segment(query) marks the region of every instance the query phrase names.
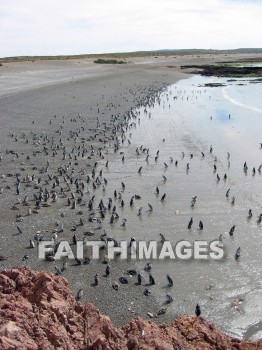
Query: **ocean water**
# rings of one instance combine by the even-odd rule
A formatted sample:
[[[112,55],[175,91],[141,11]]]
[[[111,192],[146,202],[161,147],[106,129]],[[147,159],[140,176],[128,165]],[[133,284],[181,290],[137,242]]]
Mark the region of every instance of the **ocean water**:
[[[152,261],[152,272],[157,284],[149,288],[160,305],[165,305],[165,294],[171,294],[175,300],[166,307],[170,318],[182,314],[194,314],[196,303],[200,304],[203,316],[215,322],[218,327],[235,336],[257,339],[262,335],[262,293],[261,272],[262,268],[261,245],[262,225],[257,222],[261,212],[262,177],[257,168],[262,164],[262,150],[259,145],[262,140],[262,84],[249,82],[245,79],[230,80],[195,76],[178,82],[159,95],[153,104],[134,111],[135,117],[131,120],[126,134],[127,138],[121,146],[120,152],[110,158],[110,165],[105,176],[109,181],[105,193],[101,193],[106,203],[107,197],[112,197],[115,189],[121,193],[126,205],[122,209],[116,202],[119,219],[114,225],[103,224],[109,235],[121,240],[129,240],[132,236],[139,240],[160,240],[160,233],[173,244],[184,239],[191,241],[204,240],[211,242],[222,234],[225,251],[225,257],[220,261],[172,260]],[[144,268],[146,260],[135,262],[137,268],[143,274],[145,283],[149,280]],[[167,288],[166,273],[174,279],[174,287]],[[141,195],[141,199],[135,200],[133,208],[128,205],[133,194]],[[207,87],[203,84],[217,82],[226,84],[221,87]],[[229,236],[229,230],[233,225],[237,225],[233,237]],[[235,252],[240,246],[242,255],[235,261]],[[188,230],[187,226],[191,216],[193,220],[192,230]],[[197,196],[196,204],[192,209],[191,204],[192,196]],[[204,228],[201,232],[197,226],[200,220],[204,223]],[[247,218],[249,208],[254,214],[251,220]],[[127,219],[126,227],[120,226],[123,218]],[[142,149],[149,149],[149,159],[145,161],[147,153]],[[160,198],[166,192],[166,200],[161,203]],[[244,161],[248,167],[247,173],[243,171]],[[122,192],[121,181],[125,182],[126,188]],[[156,195],[155,190],[158,185],[161,194]],[[149,211],[148,202],[153,206],[153,211]],[[160,156],[155,162],[157,150]],[[142,215],[137,215],[140,206]],[[141,175],[137,172],[142,165]],[[236,204],[231,203],[234,195]],[[125,154],[125,162],[120,160]],[[218,169],[214,173],[214,163]],[[225,193],[230,188],[229,197]],[[221,179],[217,182],[217,173]],[[227,180],[222,179],[227,173]],[[252,173],[253,166],[257,172]]]

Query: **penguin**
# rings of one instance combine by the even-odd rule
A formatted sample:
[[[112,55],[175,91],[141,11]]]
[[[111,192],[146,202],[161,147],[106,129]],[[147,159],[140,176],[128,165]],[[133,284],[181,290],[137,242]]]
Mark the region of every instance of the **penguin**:
[[[115,217],[112,213],[110,220],[110,224],[113,224],[114,222]]]
[[[150,271],[152,268],[152,264],[148,262],[148,264],[147,262],[144,268],[145,271]]]
[[[112,288],[117,291],[119,290],[119,286],[118,283],[114,282],[112,285]]]
[[[62,269],[60,270],[65,271],[67,269],[68,265],[69,264],[65,261],[64,263],[63,261]]]
[[[77,293],[76,300],[80,300],[83,296],[84,292],[83,294],[83,289],[80,289]]]
[[[142,275],[139,273],[138,272],[137,279],[137,284],[140,285],[142,284]]]
[[[123,217],[121,226],[125,227],[126,225],[127,220],[128,219],[124,218]]]
[[[164,193],[161,198],[160,201],[163,202],[164,202],[166,195],[166,193]]]
[[[91,261],[92,260],[88,257],[85,257],[83,261],[83,264],[86,265],[90,263]]]
[[[159,234],[161,239],[161,243],[165,242],[166,239],[165,238],[163,234],[161,233]]]
[[[75,260],[77,265],[81,265],[82,264],[81,260],[76,257],[75,256]]]
[[[94,285],[97,286],[99,282],[98,274],[96,273],[94,277]]]
[[[29,241],[30,245],[30,248],[35,248],[35,244],[33,240],[31,240]]]
[[[230,236],[233,236],[235,229],[236,225],[233,225],[230,230],[229,233]]]
[[[199,305],[200,304],[197,304],[195,310],[195,314],[198,318],[201,314],[201,309]]]
[[[56,266],[54,267],[56,271],[56,275],[61,275],[62,273],[61,269]]]
[[[128,279],[127,278],[122,276],[122,277],[119,278],[120,283],[124,284],[128,284]]]
[[[107,264],[106,269],[105,275],[108,276],[109,276],[111,267],[108,265]]]
[[[235,254],[235,260],[238,260],[240,256],[241,249],[242,248],[238,247]]]
[[[173,286],[173,281],[171,277],[169,277],[171,276],[167,274],[166,276],[168,281],[168,286],[171,287]]]
[[[169,294],[167,294],[166,297],[166,304],[168,304],[172,302],[173,302],[173,297]]]
[[[133,237],[131,237],[129,245],[130,248],[132,246],[133,242],[136,242],[136,239]]]
[[[146,287],[143,293],[145,296],[149,296],[151,293]]]
[[[17,225],[18,234],[22,234],[23,233],[20,227],[18,226]]]
[[[193,219],[192,216],[188,224],[188,229],[191,229],[193,223]]]
[[[191,202],[191,207],[193,208],[195,206],[197,198],[197,196],[193,196]]]
[[[153,274],[149,274],[149,284],[151,285],[155,285],[155,280],[153,276],[151,275]]]

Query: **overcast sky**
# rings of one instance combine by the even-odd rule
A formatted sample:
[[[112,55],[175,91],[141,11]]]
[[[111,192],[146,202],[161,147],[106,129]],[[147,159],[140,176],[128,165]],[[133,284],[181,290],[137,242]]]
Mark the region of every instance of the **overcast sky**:
[[[115,0],[0,0],[0,57],[27,55],[50,55],[119,52],[162,49],[201,48],[224,49],[246,47],[262,47],[262,0]]]

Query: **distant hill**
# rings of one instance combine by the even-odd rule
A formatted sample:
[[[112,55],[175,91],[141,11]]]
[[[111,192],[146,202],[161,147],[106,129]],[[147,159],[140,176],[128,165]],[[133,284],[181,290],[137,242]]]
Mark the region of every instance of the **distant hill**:
[[[46,60],[65,60],[70,59],[93,58],[120,58],[137,57],[147,55],[147,56],[176,55],[182,55],[217,54],[223,54],[238,53],[249,54],[262,53],[262,48],[240,48],[236,49],[219,50],[209,49],[165,49],[149,51],[120,52],[116,53],[90,54],[68,55],[44,56],[20,56],[8,57],[0,58],[0,63],[9,62],[23,61]]]
[[[262,48],[239,48],[237,49],[226,49],[222,50],[208,49],[164,49],[155,51],[155,52],[164,53],[192,53],[197,54],[204,53],[208,54],[223,53],[262,53]]]

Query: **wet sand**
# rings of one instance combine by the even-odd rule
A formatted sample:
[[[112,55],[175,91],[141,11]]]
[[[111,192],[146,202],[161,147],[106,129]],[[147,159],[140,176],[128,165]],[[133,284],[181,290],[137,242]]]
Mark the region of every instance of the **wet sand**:
[[[141,119],[141,126],[135,131],[129,148],[126,141],[114,152],[116,141],[113,129],[120,135],[123,119],[131,109],[144,103],[147,97],[157,95],[169,85],[186,76],[179,68],[167,68],[191,62],[200,63],[226,59],[223,57],[190,57],[176,58],[171,57],[155,59],[151,58],[136,58],[133,63],[122,66],[98,66],[87,60],[6,64],[0,69],[1,151],[1,187],[4,192],[0,194],[1,212],[0,254],[8,259],[0,262],[1,269],[22,265],[22,257],[26,254],[30,255],[27,264],[35,269],[55,272],[54,266],[62,266],[61,262],[38,261],[37,248],[29,250],[29,240],[33,239],[38,231],[47,241],[63,226],[63,232],[57,233],[59,239],[72,240],[72,235],[76,234],[78,239],[83,239],[85,231],[93,231],[95,235],[87,239],[99,239],[106,229],[108,236],[129,240],[133,235],[138,238],[155,239],[160,232],[159,218],[165,213],[165,217],[172,222],[173,213],[168,205],[156,210],[158,203],[151,188],[155,182],[150,179],[150,165],[148,175],[131,181],[142,160],[134,158],[135,148],[142,144],[151,148],[153,153],[158,146],[162,148],[167,160],[170,152],[168,146],[171,129],[178,141],[174,156],[181,157],[181,150],[186,146],[188,151],[195,152],[199,140],[192,139],[190,131],[185,135],[179,131],[185,127],[183,123],[173,130],[168,123],[161,123],[149,132],[148,118]],[[89,265],[76,266],[75,261],[69,262],[69,268],[63,272],[76,294],[80,287],[84,289],[83,302],[93,302],[104,313],[109,315],[116,324],[122,324],[137,315],[146,316],[148,312],[156,313],[161,307],[166,291],[160,289],[165,286],[165,278],[161,279],[162,269],[153,271],[160,279],[149,298],[143,295],[144,286],[135,286],[135,278],[126,275],[126,269],[135,267],[142,271],[144,262],[136,267],[133,262],[110,261],[111,272],[109,277],[103,277],[106,265],[92,260]],[[123,194],[126,201],[135,193],[138,185],[142,198],[141,206],[145,208],[149,200],[155,209],[150,218],[150,213],[143,214],[140,223],[136,215],[138,203],[132,212],[128,209],[119,209],[119,199],[113,200],[120,217],[113,227],[109,224],[110,216],[108,211],[100,229],[97,221],[89,222],[90,212],[86,206],[94,194],[94,217],[100,218],[97,208],[101,197],[107,205],[107,197],[114,197],[114,190],[121,192],[121,180],[128,184]],[[193,313],[196,299],[192,297],[186,307],[176,304],[164,315],[158,318],[159,322],[167,321],[184,312]],[[36,209],[34,194],[39,196],[41,189],[47,188],[50,193],[57,192],[57,199],[54,203],[50,197],[46,202],[51,206],[44,207],[44,201],[40,203],[40,210]],[[185,219],[175,228],[182,233],[184,223],[191,215],[190,210],[186,209],[189,193],[185,193],[182,185],[179,195],[185,208],[179,208]],[[95,163],[98,162],[95,179],[102,169],[101,183],[95,190],[91,180],[88,184],[86,176],[90,176]],[[111,286],[120,276],[127,276],[129,285],[120,285],[119,291],[114,291]],[[82,198],[74,210],[67,204],[68,198],[72,198],[72,192],[75,199]],[[84,183],[83,196],[74,183],[77,178],[80,184]],[[19,174],[21,184],[17,195],[15,174]],[[120,227],[122,217],[128,217],[126,230]],[[96,271],[100,278],[98,287],[92,286]],[[183,284],[176,292],[182,294],[190,286]],[[216,281],[202,279],[201,288]],[[68,169],[61,176],[58,171],[58,167],[65,169],[65,164]],[[103,192],[103,178],[108,178],[108,184]],[[122,164],[120,151],[125,153],[126,161]],[[163,149],[162,136],[167,133],[167,139]],[[209,305],[205,305],[205,315],[209,315]],[[204,206],[209,207],[212,197],[207,200]],[[189,186],[197,179],[189,177]],[[185,168],[180,168],[180,182]],[[17,226],[22,230],[23,234],[17,234]],[[79,227],[80,217],[85,225]],[[159,180],[161,191],[165,185]],[[28,215],[28,207],[32,208],[32,214]],[[159,169],[159,178],[165,170]],[[152,132],[159,132],[161,128],[161,137]],[[69,184],[63,179],[68,176]],[[63,186],[65,196],[60,192]],[[109,163],[108,169],[105,165],[108,159]],[[201,165],[197,173],[201,175]],[[183,279],[183,269],[179,279]],[[156,228],[155,232],[151,232],[152,227]],[[150,220],[150,226],[144,217]]]

